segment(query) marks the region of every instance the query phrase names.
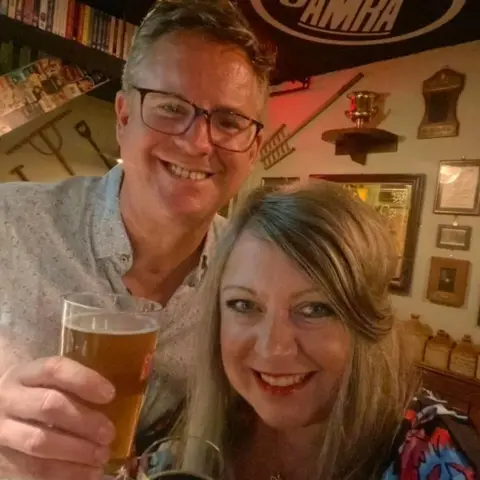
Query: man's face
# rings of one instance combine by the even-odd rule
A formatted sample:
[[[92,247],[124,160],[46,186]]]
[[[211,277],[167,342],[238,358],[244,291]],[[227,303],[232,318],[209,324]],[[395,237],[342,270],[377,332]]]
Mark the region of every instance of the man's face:
[[[117,135],[125,172],[125,186],[129,195],[142,196],[151,208],[175,218],[186,217],[194,221],[208,219],[234,196],[250,172],[261,142],[259,134],[248,150],[243,152],[226,151],[212,144],[205,116],[197,116],[190,128],[182,135],[171,135],[154,130],[145,124],[145,106],[142,114],[140,93],[134,90],[128,94],[121,92],[116,99],[117,123]],[[258,120],[263,107],[264,95],[250,64],[242,52],[234,47],[222,45],[198,34],[187,32],[176,32],[160,38],[137,72],[135,87],[157,90],[173,94],[175,98],[183,99],[209,111],[216,109],[236,112],[247,117]],[[179,114],[176,104],[168,104],[167,114]],[[147,105],[151,116],[160,105],[151,102]],[[161,114],[165,115],[165,107],[161,106]]]

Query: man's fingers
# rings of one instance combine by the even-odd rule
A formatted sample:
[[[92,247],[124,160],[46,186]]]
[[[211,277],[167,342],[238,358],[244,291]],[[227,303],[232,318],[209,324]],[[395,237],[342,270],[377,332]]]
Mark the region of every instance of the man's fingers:
[[[19,371],[18,380],[24,385],[30,387],[42,387],[60,390],[67,393],[73,394],[82,399],[91,403],[100,404],[108,403],[114,398],[115,392],[113,385],[95,371],[84,366],[68,358],[59,356],[35,360],[24,366]]]
[[[103,468],[89,466],[54,460],[31,457],[23,453],[0,446],[0,458],[2,470],[0,472],[1,478],[20,478],[23,480],[100,480],[104,478],[103,472]]]
[[[28,424],[14,419],[7,418],[2,420],[0,427],[0,444],[6,447],[23,453],[31,457],[46,458],[97,467],[105,465],[109,458],[110,453],[107,447],[101,446],[80,438],[74,437],[56,430],[44,428],[40,426]]]
[[[115,436],[115,427],[106,416],[97,411],[93,410],[70,398],[65,394],[59,391],[42,388],[30,388],[19,387],[11,389],[7,397],[1,401],[4,411],[8,412],[9,417],[27,421],[31,420],[46,425],[50,425],[57,429],[77,435],[100,445],[109,445]],[[22,397],[21,403],[17,400]]]

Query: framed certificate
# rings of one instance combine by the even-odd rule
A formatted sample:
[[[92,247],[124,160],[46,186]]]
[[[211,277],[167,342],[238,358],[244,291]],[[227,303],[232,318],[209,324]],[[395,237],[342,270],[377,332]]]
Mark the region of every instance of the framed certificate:
[[[441,214],[466,215],[480,215],[480,160],[454,160],[452,161],[441,161],[438,174],[434,208],[434,213]]]

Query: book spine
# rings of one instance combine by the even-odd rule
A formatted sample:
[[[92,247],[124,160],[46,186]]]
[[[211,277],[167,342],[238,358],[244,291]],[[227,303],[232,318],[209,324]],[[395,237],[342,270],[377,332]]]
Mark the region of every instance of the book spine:
[[[76,12],[75,4],[75,0],[68,0],[68,5],[66,17],[66,38],[69,39],[73,39],[73,29],[75,17],[75,10]]]
[[[15,15],[15,19],[17,20],[22,21],[23,17],[24,4],[24,0],[17,0],[16,4]]]
[[[61,4],[61,11],[59,21],[59,33],[62,37],[66,38],[67,15],[68,4],[68,0],[60,0]]]
[[[91,7],[85,4],[84,9],[83,34],[82,35],[82,43],[87,46],[91,45],[90,36],[90,25],[91,11]]]
[[[112,16],[109,19],[109,29],[108,31],[109,35],[108,46],[108,50],[107,50],[110,55],[114,55],[115,31],[116,33],[116,17]]]
[[[98,48],[99,30],[99,11],[95,9],[92,9],[91,13],[92,23],[91,44],[92,48]]]
[[[8,0],[0,0],[0,14],[5,15],[7,15],[8,11]]]
[[[48,0],[41,0],[40,4],[39,21],[39,28],[43,30],[46,30],[47,21],[48,7]]]
[[[47,13],[46,30],[53,33],[54,10],[55,8],[55,0],[47,0]]]
[[[15,18],[16,6],[16,0],[8,0],[8,9],[7,13],[8,17],[13,18]]]
[[[119,58],[123,58],[123,50],[125,31],[125,22],[123,19],[119,19],[118,33],[116,41],[116,56]]]
[[[76,28],[76,41],[80,43],[83,43],[83,31],[84,25],[85,9],[85,5],[83,4],[78,4],[78,19],[76,23],[75,30]]]
[[[52,28],[52,32],[57,35],[59,35],[60,29],[59,25],[60,21],[61,11],[61,0],[54,0],[53,24]]]
[[[112,17],[114,20],[114,25],[113,44],[113,53],[111,53],[115,56],[117,56],[117,40],[119,33],[119,27],[120,19],[116,18],[117,17]]]
[[[105,12],[102,16],[102,51],[107,53],[108,51],[109,41],[109,37],[110,17]]]
[[[34,0],[33,5],[32,25],[38,28],[39,24],[40,7],[41,1],[42,0]]]

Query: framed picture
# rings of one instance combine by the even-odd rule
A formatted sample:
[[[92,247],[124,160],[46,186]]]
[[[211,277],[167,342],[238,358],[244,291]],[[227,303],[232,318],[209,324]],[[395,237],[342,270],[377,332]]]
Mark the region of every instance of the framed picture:
[[[398,258],[395,275],[390,285],[390,290],[394,293],[409,295],[411,285],[416,248],[422,208],[425,179],[425,175],[415,174],[353,174],[351,175],[310,175],[311,180],[322,179],[342,183],[345,187],[367,203],[373,206],[385,219],[394,241],[397,250]]]
[[[469,261],[442,257],[432,257],[431,260],[427,294],[427,298],[433,303],[455,307],[460,307],[464,305],[468,282],[468,278],[470,263]]]
[[[472,227],[468,226],[455,226],[446,224],[438,225],[436,247],[454,250],[469,250],[470,246]]]
[[[434,213],[441,214],[468,215],[480,215],[480,160],[454,160],[452,161],[441,161],[439,167],[434,207]]]

